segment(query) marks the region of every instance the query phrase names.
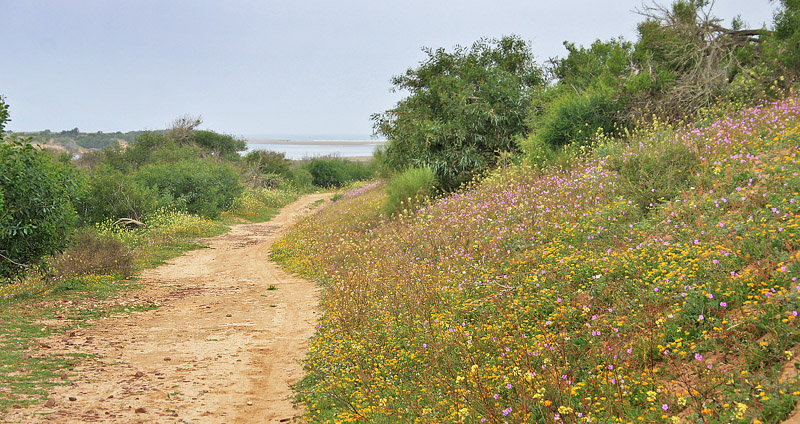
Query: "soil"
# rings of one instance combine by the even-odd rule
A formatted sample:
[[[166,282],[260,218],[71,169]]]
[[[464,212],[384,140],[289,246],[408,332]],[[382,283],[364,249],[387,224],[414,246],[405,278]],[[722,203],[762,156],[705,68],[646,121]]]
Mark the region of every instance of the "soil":
[[[66,385],[53,388],[49,401],[28,408],[13,410],[4,419],[12,422],[103,423],[161,423],[184,422],[219,423],[272,423],[295,421],[303,407],[294,403],[290,386],[303,376],[301,361],[304,357],[317,319],[317,287],[315,283],[288,275],[268,259],[269,248],[297,219],[313,211],[317,201],[328,198],[327,194],[307,195],[284,208],[277,217],[266,223],[234,225],[227,234],[204,240],[208,248],[192,251],[142,275],[143,288],[128,295],[135,300],[161,304],[158,309],[114,316],[92,322],[92,326],[53,338],[45,344],[49,353],[79,353],[96,355],[96,359],[86,360],[69,375],[63,375]]]

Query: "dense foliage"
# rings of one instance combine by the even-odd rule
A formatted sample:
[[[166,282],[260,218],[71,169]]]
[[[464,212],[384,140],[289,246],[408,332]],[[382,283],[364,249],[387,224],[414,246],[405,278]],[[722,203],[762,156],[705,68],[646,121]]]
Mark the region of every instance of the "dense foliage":
[[[743,28],[742,20],[736,19],[728,29],[712,13],[712,3],[704,0],[678,0],[668,7],[657,4],[643,7],[639,12],[645,19],[638,25],[638,40],[634,43],[619,40],[597,41],[587,48],[565,43],[569,55],[552,62],[550,70],[555,82],[545,89],[535,92],[529,120],[530,134],[521,144],[529,157],[537,161],[548,156],[546,149],[578,144],[587,145],[605,137],[622,137],[637,124],[654,118],[674,122],[696,119],[709,109],[730,110],[783,96],[797,76],[798,46],[798,5],[791,1],[783,1],[773,24],[773,30]]]
[[[663,128],[638,136],[629,143],[612,142],[572,167],[535,171],[524,164],[504,168],[462,191],[391,220],[383,212],[387,195],[378,183],[348,193],[296,227],[273,247],[273,256],[289,270],[322,282],[322,314],[311,346],[301,393],[310,422],[448,422],[541,423],[625,422],[668,423],[695,422],[778,423],[787,417],[800,395],[797,367],[800,339],[800,101],[797,95],[692,128],[673,131]]]
[[[324,188],[337,188],[342,187],[351,182],[361,180],[365,180],[371,178],[375,173],[370,164],[359,162],[345,160],[338,158],[314,158],[301,167],[307,170],[311,175],[313,185]]]
[[[87,195],[81,199],[79,211],[86,222],[100,222],[106,219],[130,218],[141,221],[145,215],[164,207],[212,218],[219,216],[243,190],[239,171],[233,164],[240,160],[237,151],[245,148],[244,142],[227,135],[218,134],[211,131],[196,131],[184,129],[164,132],[146,132],[127,148],[111,148],[104,151],[101,159],[90,171]],[[181,133],[181,140],[175,138],[175,133]]]
[[[8,109],[8,105],[6,104],[2,95],[0,95],[0,138],[5,136],[4,131],[5,133],[5,125],[10,119]]]
[[[210,152],[213,156],[231,158],[239,152],[246,150],[246,143],[245,141],[226,134],[219,134],[213,131],[205,130],[196,130],[193,135],[193,139],[196,144],[202,148]]]
[[[14,137],[0,135],[0,278],[6,278],[14,275],[23,269],[40,263],[43,258],[58,251],[66,246],[67,236],[78,218],[72,203],[82,186],[81,178],[72,166],[55,161],[51,156]]]
[[[530,102],[529,89],[543,85],[542,71],[535,63],[527,43],[515,37],[506,37],[499,40],[480,40],[470,48],[457,47],[452,51],[424,49],[428,58],[416,68],[409,68],[405,74],[394,77],[392,82],[396,90],[406,90],[410,94],[390,110],[373,116],[376,132],[387,137],[389,142],[382,154],[385,164],[394,171],[402,171],[410,167],[427,167],[433,170],[442,188],[448,190],[453,190],[479,173],[496,164],[499,152],[517,152],[514,137],[522,134]]]
[[[233,200],[241,193],[244,187],[239,180],[239,174],[233,166],[200,159],[189,159],[168,163],[157,163],[144,166],[137,171],[133,179],[141,183],[143,187],[148,187],[153,189],[162,196],[167,205],[189,213],[215,219],[223,211],[232,205]]]
[[[391,177],[386,184],[386,192],[387,196],[385,209],[388,214],[399,214],[404,213],[410,210],[416,210],[423,204],[434,194],[436,182],[435,176],[432,170],[428,168],[410,168],[407,170],[396,174]]]
[[[248,153],[244,156],[244,160],[248,167],[255,172],[261,174],[269,174],[284,175],[288,173],[293,162],[285,157],[285,153],[279,152],[260,150],[255,150]]]

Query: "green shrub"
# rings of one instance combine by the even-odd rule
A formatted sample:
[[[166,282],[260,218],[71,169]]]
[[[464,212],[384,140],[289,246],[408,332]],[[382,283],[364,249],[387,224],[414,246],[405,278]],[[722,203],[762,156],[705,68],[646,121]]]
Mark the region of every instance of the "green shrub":
[[[233,201],[242,191],[244,187],[239,180],[239,173],[232,165],[194,158],[171,163],[161,163],[146,165],[133,175],[133,179],[141,183],[145,186],[154,188],[160,195],[179,210],[209,218],[214,218],[231,205]]]
[[[286,175],[287,180],[291,183],[293,187],[299,190],[305,190],[310,189],[313,185],[313,177],[309,170],[303,167],[297,167],[289,170]]]
[[[245,150],[247,147],[245,140],[238,139],[231,135],[217,133],[213,131],[203,130],[197,130],[193,132],[193,140],[196,145],[207,151],[211,152],[215,156],[236,160],[240,157],[237,152]]]
[[[347,183],[366,180],[373,178],[375,176],[377,167],[375,162],[370,161],[366,162],[351,160],[343,160],[343,168],[347,179]]]
[[[78,219],[72,202],[83,186],[81,175],[72,165],[56,161],[48,154],[14,137],[4,137],[0,134],[0,256],[0,278],[16,275],[27,266],[40,263],[43,258],[60,250],[65,246],[67,235]]]
[[[167,204],[167,200],[163,199],[157,190],[144,184],[129,174],[125,174],[108,166],[101,165],[93,170],[89,179],[85,194],[77,203],[79,213],[85,222],[97,223],[107,219],[130,218],[142,221],[143,216]]]
[[[242,218],[255,222],[267,220],[273,216],[278,209],[297,199],[296,190],[260,188],[254,189],[247,187],[240,196],[235,199],[232,205],[228,210],[224,212],[224,216],[228,217],[230,216]]]
[[[302,165],[311,174],[313,185],[325,188],[339,188],[351,182],[368,179],[375,175],[375,169],[370,163],[351,161],[338,158],[314,158],[309,163]]]
[[[624,127],[625,123],[618,118],[619,108],[613,92],[609,89],[596,88],[580,94],[566,91],[551,102],[547,107],[547,112],[534,123],[535,131],[533,137],[546,144],[556,147],[574,143],[581,144],[587,144],[595,135],[600,128],[604,134],[614,135]]]
[[[328,188],[331,187],[341,187],[347,183],[347,177],[342,160],[330,159],[312,159],[306,166],[306,168],[312,176],[312,182],[315,186]]]
[[[393,214],[400,213],[404,210],[415,210],[433,194],[435,187],[436,181],[434,172],[429,168],[411,168],[403,172],[392,176],[386,187],[387,198],[386,200],[385,209],[388,214]]]
[[[73,237],[72,242],[68,249],[62,253],[56,255],[51,262],[51,271],[57,278],[62,279],[91,274],[104,274],[113,275],[124,278],[131,276],[134,271],[134,257],[131,251],[119,240],[107,235],[100,235],[95,229],[87,229],[78,233]]]
[[[540,138],[531,136],[523,140],[519,143],[524,153],[524,157],[534,168],[541,169],[547,167],[556,155],[555,149]]]
[[[103,163],[121,172],[130,172],[150,161],[152,156],[158,151],[172,151],[177,149],[178,145],[167,137],[162,133],[152,132],[148,132],[139,136],[134,143],[126,148],[117,147],[105,149],[104,154]]]
[[[609,158],[607,164],[610,169],[619,173],[619,186],[616,193],[633,200],[637,203],[642,212],[646,212],[661,203],[672,200],[680,191],[687,189],[694,179],[694,173],[699,161],[697,153],[691,148],[677,141],[662,143],[660,148],[656,149],[651,146],[640,146],[634,154],[624,154]]]
[[[202,154],[201,148],[191,144],[180,144],[163,133],[159,132],[145,132],[138,137],[135,142],[124,149],[120,148],[110,148],[104,150],[103,163],[124,173],[132,173],[144,165],[156,163],[174,162],[196,158]]]
[[[248,153],[244,156],[244,160],[248,167],[262,174],[272,174],[285,175],[290,169],[292,162],[285,157],[285,153],[266,150],[255,150]]]
[[[268,189],[276,189],[280,187],[284,184],[284,180],[283,176],[276,174],[263,174],[248,170],[243,173],[243,181],[246,186],[250,188],[257,189],[265,188]]]

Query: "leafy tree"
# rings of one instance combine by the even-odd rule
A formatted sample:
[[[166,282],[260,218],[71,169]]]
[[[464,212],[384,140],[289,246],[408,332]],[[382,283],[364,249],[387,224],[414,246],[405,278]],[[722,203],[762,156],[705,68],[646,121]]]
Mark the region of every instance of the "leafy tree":
[[[529,124],[531,129],[531,135],[520,144],[529,154],[541,148],[557,147],[573,143],[586,143],[599,131],[609,135],[615,135],[629,125],[626,115],[626,98],[624,94],[624,86],[630,73],[630,63],[633,51],[632,43],[612,39],[606,42],[597,40],[589,48],[577,47],[572,43],[563,43],[569,52],[566,58],[551,61],[550,73],[557,79],[556,83],[544,89],[535,91]]]
[[[782,8],[776,15],[775,20],[774,35],[775,39],[781,42],[784,51],[779,55],[782,59],[782,65],[786,68],[788,72],[792,72],[794,78],[800,68],[800,0],[780,0]]]
[[[551,158],[550,148],[575,143],[589,143],[599,131],[604,135],[617,136],[636,122],[649,119],[655,115],[663,119],[676,121],[692,115],[702,108],[717,105],[722,101],[734,101],[737,106],[780,95],[781,83],[790,72],[779,70],[794,46],[786,43],[793,37],[800,37],[796,22],[799,0],[782,0],[784,9],[777,14],[774,34],[764,29],[746,29],[740,19],[735,19],[730,28],[723,26],[721,20],[711,15],[711,2],[704,0],[676,0],[668,7],[655,3],[643,6],[639,13],[645,18],[638,26],[638,41],[634,44],[619,40],[597,41],[587,48],[564,43],[569,53],[566,58],[551,61],[550,72],[556,82],[534,92],[528,123],[531,135],[520,143],[529,158],[537,160]]]
[[[67,235],[75,223],[77,217],[72,201],[82,186],[81,176],[72,165],[58,162],[50,155],[35,148],[18,137],[7,136],[0,131],[0,278],[8,278],[18,273],[28,266],[38,264],[43,257],[54,253],[65,247]],[[0,101],[0,108],[3,112],[0,118],[0,129],[8,121],[7,106]]]
[[[565,58],[553,61],[554,65],[552,71],[554,77],[558,79],[559,83],[567,86],[575,92],[581,92],[598,85],[603,85],[611,87],[619,84],[619,79],[629,76],[633,49],[633,43],[615,39],[604,42],[598,39],[588,48],[568,42],[563,42],[568,54]]]
[[[285,153],[266,150],[254,150],[244,155],[244,160],[247,165],[256,172],[262,174],[270,174],[283,175],[287,173],[291,167],[292,161],[285,157]]]
[[[10,121],[8,110],[8,106],[5,102],[4,97],[0,95],[0,138],[4,137],[5,125],[6,122]]]
[[[233,158],[238,159],[238,152],[245,150],[247,146],[245,141],[226,134],[219,134],[213,131],[203,130],[195,130],[193,136],[194,143],[203,149],[209,152],[216,157]]]
[[[494,165],[500,152],[519,150],[513,139],[525,131],[525,119],[530,104],[530,90],[544,83],[542,71],[535,63],[528,44],[514,35],[497,40],[481,39],[468,49],[458,46],[453,51],[422,49],[429,57],[419,65],[392,79],[395,90],[407,90],[410,94],[393,108],[372,116],[376,132],[389,140],[383,155],[386,166],[400,172],[410,167],[427,167],[434,171],[441,186],[446,190],[455,189],[478,173]]]

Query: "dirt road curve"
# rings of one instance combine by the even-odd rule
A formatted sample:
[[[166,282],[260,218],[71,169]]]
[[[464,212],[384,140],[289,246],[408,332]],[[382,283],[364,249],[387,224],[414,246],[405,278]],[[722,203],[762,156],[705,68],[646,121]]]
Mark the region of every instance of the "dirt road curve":
[[[312,211],[314,203],[327,195],[309,195],[283,209],[279,215],[267,223],[235,225],[229,233],[208,240],[209,249],[195,250],[143,275],[145,290],[136,296],[164,304],[156,310],[109,318],[72,335],[63,335],[53,342],[53,350],[97,354],[99,361],[89,361],[68,378],[73,384],[56,388],[48,404],[12,412],[6,419],[22,422],[80,423],[87,422],[116,423],[154,423],[187,422],[210,423],[255,423],[288,422],[302,411],[292,404],[290,385],[303,375],[299,362],[304,356],[316,322],[317,291],[314,283],[291,277],[268,260],[268,250],[273,241],[301,216]]]

